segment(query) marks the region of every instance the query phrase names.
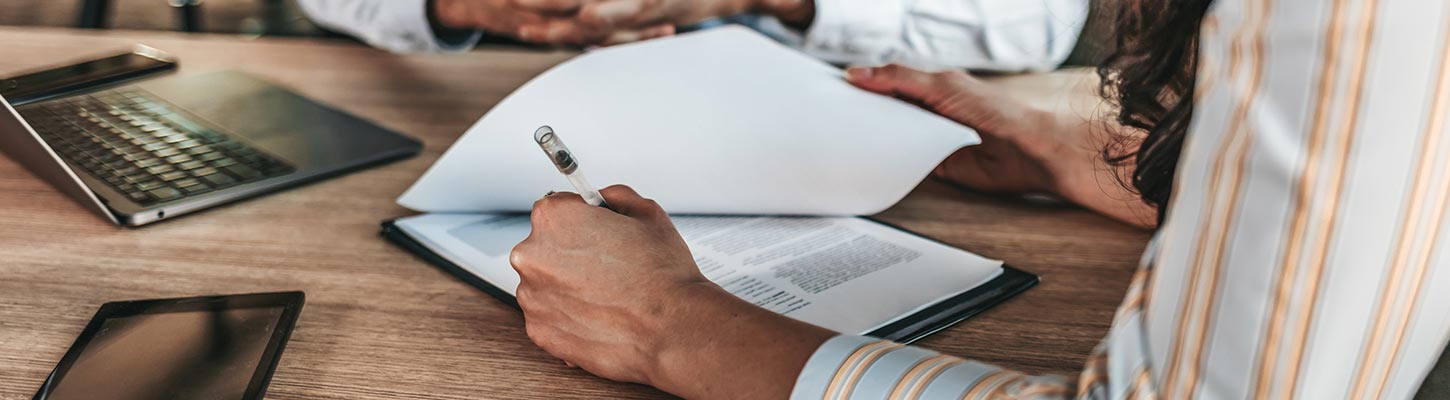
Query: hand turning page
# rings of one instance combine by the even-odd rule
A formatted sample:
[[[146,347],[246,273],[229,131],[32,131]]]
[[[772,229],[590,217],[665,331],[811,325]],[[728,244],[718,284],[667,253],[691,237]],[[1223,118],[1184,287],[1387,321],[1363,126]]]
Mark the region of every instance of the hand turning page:
[[[554,67],[517,90],[476,123],[398,200],[401,205],[424,212],[526,212],[545,192],[570,188],[534,143],[532,134],[540,125],[550,125],[569,142],[581,166],[600,187],[621,182],[658,201],[673,213],[728,214],[873,215],[897,202],[951,152],[980,141],[973,130],[898,100],[853,88],[838,69],[783,46],[746,28],[730,27],[593,51]]]

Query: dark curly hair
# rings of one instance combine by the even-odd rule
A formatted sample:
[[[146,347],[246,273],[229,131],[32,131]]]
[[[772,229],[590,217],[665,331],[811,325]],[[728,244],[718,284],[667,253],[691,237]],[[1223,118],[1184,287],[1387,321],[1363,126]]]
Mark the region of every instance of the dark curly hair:
[[[1141,195],[1143,201],[1158,209],[1158,222],[1162,223],[1173,190],[1175,173],[1193,113],[1193,98],[1197,65],[1198,33],[1212,0],[1119,0],[1123,3],[1117,16],[1115,50],[1098,67],[1102,96],[1118,106],[1117,122],[1140,132],[1123,133],[1103,150],[1102,155],[1109,165],[1119,168],[1121,184]]]

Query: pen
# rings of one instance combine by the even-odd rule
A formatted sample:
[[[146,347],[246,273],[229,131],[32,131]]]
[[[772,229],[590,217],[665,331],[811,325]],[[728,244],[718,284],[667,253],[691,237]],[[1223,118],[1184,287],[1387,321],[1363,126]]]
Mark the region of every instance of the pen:
[[[578,160],[557,135],[551,127],[545,125],[537,129],[534,134],[534,139],[560,172],[565,176],[578,193],[590,205],[609,208],[603,197],[587,180],[579,169]]]

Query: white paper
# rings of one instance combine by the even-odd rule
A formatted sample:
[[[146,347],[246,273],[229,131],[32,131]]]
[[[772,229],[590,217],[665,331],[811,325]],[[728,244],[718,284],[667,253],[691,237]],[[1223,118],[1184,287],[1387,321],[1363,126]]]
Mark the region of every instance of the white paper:
[[[776,217],[723,217],[673,216],[675,222],[705,276],[737,296],[775,312],[836,331],[863,334],[989,281],[1001,273],[1001,263],[860,218]],[[531,232],[527,214],[429,214],[398,220],[397,226],[444,258],[513,295],[520,280],[507,260],[510,249]]]
[[[840,70],[780,45],[752,31],[739,27],[718,29],[590,52],[549,70],[517,90],[478,121],[398,202],[411,209],[429,212],[526,212],[535,200],[550,190],[572,190],[531,138],[538,126],[551,125],[575,153],[583,171],[595,185],[627,184],[676,213],[715,214],[864,215],[877,213],[900,200],[938,163],[958,148],[980,142],[975,131],[899,100],[859,90],[845,82]]]

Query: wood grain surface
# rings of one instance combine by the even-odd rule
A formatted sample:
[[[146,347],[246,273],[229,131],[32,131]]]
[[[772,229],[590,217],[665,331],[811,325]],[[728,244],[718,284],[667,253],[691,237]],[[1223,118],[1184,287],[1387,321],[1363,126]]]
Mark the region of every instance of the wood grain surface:
[[[427,149],[418,157],[140,229],[117,228],[89,213],[6,157],[0,157],[0,399],[29,399],[102,302],[121,300],[286,290],[305,290],[309,299],[269,389],[270,399],[656,398],[666,395],[647,387],[610,382],[564,366],[526,340],[520,314],[378,237],[378,222],[410,213],[393,202],[472,122],[525,81],[576,52],[487,49],[459,55],[396,56],[348,42],[251,39],[117,31],[92,32],[57,29],[0,29],[0,76],[127,48],[132,43],[145,43],[181,56],[181,75],[228,68],[247,72],[425,141]],[[1071,206],[974,193],[929,180],[881,219],[1041,275],[1044,284],[992,310],[920,342],[924,347],[1034,373],[1074,373],[1105,331],[1149,234]],[[1046,106],[1087,113],[1094,107],[1083,72],[1004,78],[1002,83]]]

